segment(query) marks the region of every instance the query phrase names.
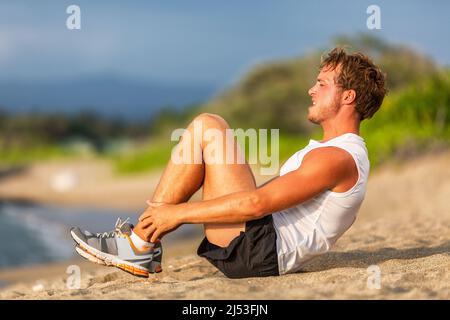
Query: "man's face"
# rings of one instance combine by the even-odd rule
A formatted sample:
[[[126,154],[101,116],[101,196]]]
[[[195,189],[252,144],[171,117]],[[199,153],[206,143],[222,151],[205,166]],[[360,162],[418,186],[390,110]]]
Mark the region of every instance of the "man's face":
[[[325,67],[320,71],[315,84],[308,92],[312,99],[312,104],[308,109],[308,120],[316,124],[319,124],[324,121],[335,116],[340,108],[340,104],[341,90],[334,80],[337,75],[337,69],[331,70]]]

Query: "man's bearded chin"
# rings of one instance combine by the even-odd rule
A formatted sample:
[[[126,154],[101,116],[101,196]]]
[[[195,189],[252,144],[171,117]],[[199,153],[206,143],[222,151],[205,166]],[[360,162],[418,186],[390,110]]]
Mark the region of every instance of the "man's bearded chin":
[[[320,124],[320,121],[315,117],[311,115],[308,115],[308,120],[314,124]]]
[[[308,114],[308,117],[307,117],[309,121],[315,124],[320,124],[322,121],[322,114],[321,110],[315,110],[315,112],[311,112],[311,110]],[[320,112],[317,112],[318,111]]]
[[[340,108],[339,102],[337,99],[335,102],[326,109],[319,109],[313,110],[316,112],[309,112],[308,115],[308,120],[313,123],[316,124],[321,124],[324,120],[334,116],[336,114],[337,114]]]

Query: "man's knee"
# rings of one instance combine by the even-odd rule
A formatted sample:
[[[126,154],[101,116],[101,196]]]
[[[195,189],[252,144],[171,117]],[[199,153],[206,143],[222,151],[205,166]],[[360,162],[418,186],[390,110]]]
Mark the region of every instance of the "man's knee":
[[[207,129],[208,128],[229,128],[229,124],[227,122],[224,118],[216,114],[210,113],[201,113],[195,117],[192,123],[195,123],[196,121],[201,122],[203,128]]]
[[[202,113],[197,116],[194,119],[187,128],[187,133],[194,137],[193,141],[199,141],[202,149],[204,149],[207,143],[211,142],[211,135],[215,137],[218,135],[222,135],[223,140],[216,140],[226,142],[227,140],[226,131],[230,128],[228,124],[225,119],[218,115],[210,113]],[[217,145],[217,147],[223,147],[223,145]]]

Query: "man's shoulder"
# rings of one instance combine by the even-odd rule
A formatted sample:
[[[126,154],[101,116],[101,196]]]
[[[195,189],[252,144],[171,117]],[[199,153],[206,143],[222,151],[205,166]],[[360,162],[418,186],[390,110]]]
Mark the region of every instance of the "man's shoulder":
[[[345,164],[350,162],[354,162],[351,154],[346,150],[342,148],[335,146],[321,146],[323,147],[318,147],[310,150],[306,152],[303,158],[303,162],[318,162],[324,164],[324,165],[329,164]]]

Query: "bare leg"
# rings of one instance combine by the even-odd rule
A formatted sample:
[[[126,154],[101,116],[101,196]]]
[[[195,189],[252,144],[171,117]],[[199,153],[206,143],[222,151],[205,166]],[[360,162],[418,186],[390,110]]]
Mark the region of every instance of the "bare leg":
[[[196,155],[203,159],[202,163],[194,164],[176,164],[170,160],[160,180],[152,198],[152,202],[158,202],[174,204],[188,201],[191,196],[203,185],[203,200],[216,198],[233,192],[253,190],[257,187],[251,169],[248,164],[236,164],[237,154],[242,152],[237,145],[236,141],[232,141],[231,145],[226,146],[225,131],[229,126],[225,120],[217,115],[209,114],[201,114],[186,128],[192,137],[200,132],[194,132],[194,123],[201,120],[202,128],[201,136],[191,140],[192,160],[197,152],[201,153]],[[245,223],[239,223],[235,224],[204,224],[205,235],[211,243],[224,247],[228,245],[240,232],[245,230]],[[203,139],[203,132],[208,129],[215,129],[220,131],[223,135],[223,159],[214,163],[208,160],[209,155],[203,152],[210,142]],[[233,148],[235,161],[231,164],[226,164],[226,148]],[[139,236],[143,233],[139,222],[134,230]],[[201,144],[196,146],[195,143]]]

